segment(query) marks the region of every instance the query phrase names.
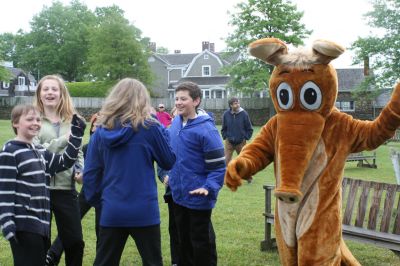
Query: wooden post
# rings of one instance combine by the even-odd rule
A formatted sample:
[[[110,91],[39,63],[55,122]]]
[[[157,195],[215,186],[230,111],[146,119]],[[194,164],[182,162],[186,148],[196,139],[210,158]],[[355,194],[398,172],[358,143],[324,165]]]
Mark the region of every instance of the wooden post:
[[[393,166],[395,173],[397,184],[400,185],[400,152],[397,151],[393,149],[389,149],[391,150],[391,158]]]

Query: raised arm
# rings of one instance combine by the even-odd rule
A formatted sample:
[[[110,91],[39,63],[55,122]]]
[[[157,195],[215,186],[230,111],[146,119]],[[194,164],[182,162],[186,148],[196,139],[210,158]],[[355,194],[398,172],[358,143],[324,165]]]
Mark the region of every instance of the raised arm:
[[[56,173],[67,169],[72,167],[78,158],[78,154],[81,146],[82,140],[86,126],[84,120],[80,118],[75,114],[74,115],[71,122],[71,133],[69,137],[68,144],[63,154],[59,155],[50,152],[46,150],[44,154],[45,154],[45,158],[47,163],[47,171],[52,177]]]

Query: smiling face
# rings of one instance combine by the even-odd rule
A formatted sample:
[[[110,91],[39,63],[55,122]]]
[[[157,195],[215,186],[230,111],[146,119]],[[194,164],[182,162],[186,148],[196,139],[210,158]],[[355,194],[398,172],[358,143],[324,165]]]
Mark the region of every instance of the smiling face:
[[[58,106],[60,102],[61,92],[59,84],[56,80],[52,79],[48,79],[43,81],[40,91],[40,99],[43,104],[44,109],[45,108],[49,108],[56,109]]]
[[[190,95],[188,90],[181,90],[176,92],[175,103],[177,114],[182,116],[183,120],[185,121],[188,119],[192,119],[196,117],[196,108],[200,103],[200,98],[194,99],[192,99]]]
[[[31,143],[34,137],[35,137],[39,134],[41,127],[41,119],[40,114],[38,111],[34,110],[30,110],[26,113],[22,113],[20,117],[15,121],[12,124],[17,133],[17,135],[16,139],[24,142]]]

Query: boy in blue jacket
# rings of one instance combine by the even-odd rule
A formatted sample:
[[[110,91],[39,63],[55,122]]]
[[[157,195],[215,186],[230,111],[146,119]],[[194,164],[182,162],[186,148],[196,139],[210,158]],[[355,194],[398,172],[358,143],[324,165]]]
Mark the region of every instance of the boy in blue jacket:
[[[173,207],[180,241],[179,265],[217,265],[217,257],[214,231],[211,220],[212,210],[216,203],[218,193],[223,184],[225,169],[226,168],[223,143],[218,131],[214,124],[213,120],[207,113],[198,112],[198,108],[201,102],[201,90],[197,84],[190,82],[182,82],[176,89],[175,105],[177,109],[177,115],[169,128],[172,148],[176,156],[176,163],[171,170],[169,176],[169,183],[174,203]]]

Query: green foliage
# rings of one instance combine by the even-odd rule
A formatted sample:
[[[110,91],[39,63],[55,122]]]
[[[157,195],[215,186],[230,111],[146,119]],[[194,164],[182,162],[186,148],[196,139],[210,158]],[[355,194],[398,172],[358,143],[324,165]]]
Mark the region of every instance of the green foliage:
[[[375,77],[372,84],[378,89],[384,89],[390,87],[392,87],[398,77],[398,73],[400,72],[400,0],[372,0],[373,10],[364,15],[368,25],[379,30],[379,31],[384,33],[379,36],[369,36],[365,38],[360,37],[352,44],[351,49],[355,51],[356,57],[354,63],[360,63],[369,58],[371,70],[373,69]]]
[[[88,8],[77,0],[73,0],[69,6],[65,6],[60,2],[53,2],[51,7],[44,7],[40,13],[34,16],[31,22],[31,32],[25,34],[21,33],[17,39],[17,44],[16,51],[18,55],[16,66],[27,69],[34,73],[38,73],[42,76],[56,73],[62,75],[65,80],[71,81],[82,80],[86,72],[86,65],[88,49],[88,36],[94,22],[94,16]]]
[[[4,34],[0,34],[0,59],[2,59],[5,61],[13,61],[13,57],[15,45],[15,36],[11,33],[2,33]]]
[[[249,0],[246,2],[242,2],[236,5],[237,13],[230,13],[231,19],[229,23],[234,29],[232,33],[228,35],[226,41],[228,50],[226,55],[229,57],[235,54],[238,55],[238,61],[232,65],[223,68],[222,73],[231,75],[231,82],[227,85],[237,90],[248,92],[265,90],[268,86],[268,82],[271,68],[262,63],[250,58],[247,52],[248,45],[255,40],[267,37],[273,37],[278,38],[289,44],[296,45],[303,44],[303,40],[312,32],[305,29],[305,25],[300,22],[304,12],[297,12],[297,7],[289,2],[282,0]]]
[[[74,97],[98,97],[102,98],[107,96],[110,89],[118,82],[116,81],[99,81],[97,82],[79,82],[67,83],[66,86],[67,86],[71,96]]]
[[[152,77],[150,67],[147,61],[148,55],[145,47],[141,41],[141,33],[139,29],[129,24],[128,20],[123,17],[124,11],[115,5],[110,7],[96,9],[97,24],[91,33],[89,59],[90,70],[96,80],[115,80],[127,77],[132,77],[140,80],[146,84],[151,84]]]

